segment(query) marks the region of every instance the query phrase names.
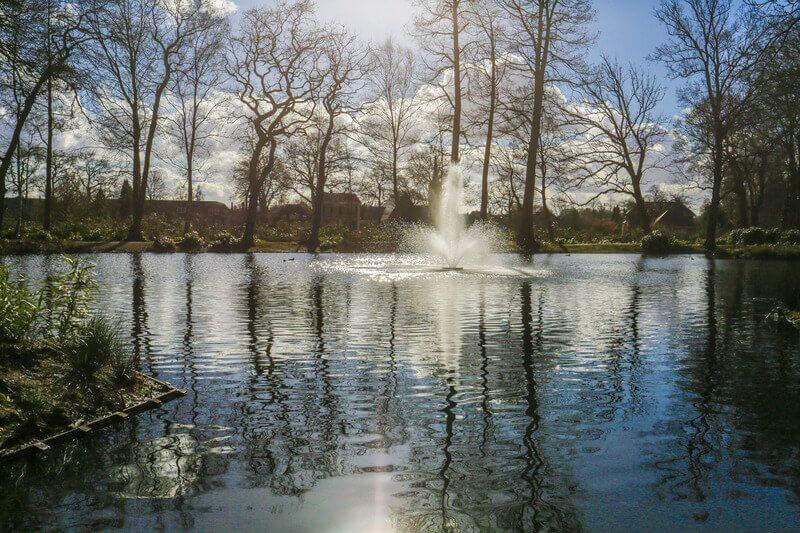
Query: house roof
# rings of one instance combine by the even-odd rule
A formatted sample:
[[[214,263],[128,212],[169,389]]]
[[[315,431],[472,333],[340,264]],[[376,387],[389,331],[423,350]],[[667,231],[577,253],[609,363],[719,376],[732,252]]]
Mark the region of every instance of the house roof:
[[[353,193],[324,193],[325,201],[329,202],[344,203],[361,204],[359,197]]]

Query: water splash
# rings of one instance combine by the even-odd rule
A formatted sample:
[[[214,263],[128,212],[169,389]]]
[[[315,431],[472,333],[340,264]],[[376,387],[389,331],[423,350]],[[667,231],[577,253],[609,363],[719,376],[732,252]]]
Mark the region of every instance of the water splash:
[[[492,253],[498,249],[498,232],[494,227],[483,223],[477,223],[467,227],[465,217],[461,211],[463,203],[464,185],[463,172],[460,165],[452,164],[448,171],[439,205],[435,214],[435,228],[416,228],[409,234],[411,247],[419,252],[430,254],[442,261],[447,268],[456,269],[470,265],[485,264]]]

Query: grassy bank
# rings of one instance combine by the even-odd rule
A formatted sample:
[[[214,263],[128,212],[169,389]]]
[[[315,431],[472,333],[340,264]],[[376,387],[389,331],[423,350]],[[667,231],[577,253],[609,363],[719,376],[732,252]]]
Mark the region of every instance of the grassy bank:
[[[218,249],[209,245],[186,247],[176,246],[165,250],[156,241],[142,242],[110,241],[106,242],[64,241],[36,242],[32,241],[3,241],[0,245],[0,255],[51,254],[117,253],[156,252],[160,253],[181,252],[210,253],[233,253],[244,252],[267,253],[291,253],[306,252],[303,243],[296,241],[259,241],[254,247],[244,250],[231,246],[224,249]],[[763,259],[783,259],[800,260],[800,245],[733,245],[725,244],[720,246],[714,256],[722,258]],[[536,253],[547,254],[562,254],[641,253],[643,248],[639,242],[569,243],[555,243],[545,242]],[[393,253],[398,251],[397,242],[382,241],[362,242],[352,242],[345,241],[328,247],[324,251],[335,253]],[[692,254],[706,254],[705,248],[699,243],[682,243],[659,253],[659,255]]]
[[[137,372],[133,355],[118,339],[114,326],[104,319],[90,316],[87,305],[94,286],[91,267],[77,260],[65,259],[68,267],[65,272],[54,277],[41,289],[32,291],[23,280],[12,278],[4,267],[0,266],[0,454],[31,441],[41,439],[93,418],[118,411],[152,397],[153,383]]]

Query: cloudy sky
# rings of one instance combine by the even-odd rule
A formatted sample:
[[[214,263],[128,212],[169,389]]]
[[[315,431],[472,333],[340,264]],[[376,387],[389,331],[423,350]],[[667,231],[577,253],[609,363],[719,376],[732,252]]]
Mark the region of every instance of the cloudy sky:
[[[670,89],[662,105],[662,113],[670,117],[678,112],[678,103],[675,94],[675,83],[670,83],[661,64],[646,62],[646,56],[667,39],[665,31],[652,14],[660,0],[594,0],[596,11],[595,31],[600,35],[591,52],[591,59],[598,59],[604,54],[614,56],[625,62],[644,64],[654,73],[664,78],[664,82]],[[344,24],[368,40],[381,40],[390,35],[410,46],[414,44],[406,31],[413,18],[413,0],[316,0],[321,17]],[[269,0],[238,0],[237,5],[243,10],[266,4]]]

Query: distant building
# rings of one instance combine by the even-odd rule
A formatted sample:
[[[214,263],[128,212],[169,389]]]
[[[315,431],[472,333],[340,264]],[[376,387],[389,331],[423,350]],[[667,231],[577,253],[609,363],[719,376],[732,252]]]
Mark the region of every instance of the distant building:
[[[228,206],[221,202],[209,201],[192,201],[193,219],[200,224],[207,223],[227,223],[231,215],[231,211]],[[154,213],[158,214],[169,220],[184,219],[188,208],[188,202],[185,200],[149,200],[145,202],[145,214]],[[119,200],[110,200],[110,202],[115,202],[119,207]]]
[[[311,217],[311,210],[306,204],[284,204],[270,208],[267,215],[267,219],[270,224],[290,223],[301,222],[307,222]]]
[[[341,225],[356,230],[360,228],[361,218],[361,202],[357,195],[350,193],[325,193],[324,197],[322,217],[322,225]]]
[[[382,206],[380,207],[376,206],[362,205],[361,208],[361,221],[364,222],[379,223],[383,221],[388,214],[386,207]]]
[[[692,210],[679,200],[671,200],[667,201],[645,202],[645,206],[653,229],[682,230],[694,229],[696,216]],[[636,219],[635,208],[631,208],[627,214],[628,221],[632,221]]]

